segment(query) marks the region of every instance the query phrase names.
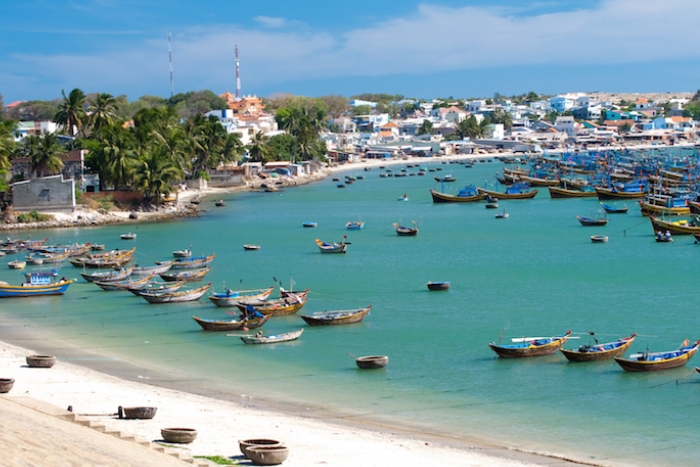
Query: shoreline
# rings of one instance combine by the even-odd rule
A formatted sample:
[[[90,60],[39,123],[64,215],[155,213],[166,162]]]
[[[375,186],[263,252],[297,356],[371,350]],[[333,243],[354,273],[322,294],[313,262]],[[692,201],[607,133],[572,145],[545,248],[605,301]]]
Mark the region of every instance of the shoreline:
[[[250,397],[230,394],[231,401],[147,383],[148,377],[141,382],[124,379],[64,360],[58,356],[56,365],[50,369],[32,369],[25,365],[24,358],[34,352],[0,341],[0,376],[15,378],[14,388],[3,397],[31,398],[64,410],[71,405],[74,413],[106,427],[106,431],[119,431],[124,436],[134,438],[138,441],[160,441],[160,428],[172,426],[195,428],[198,432],[197,438],[192,444],[174,446],[184,457],[217,455],[235,460],[242,459],[237,443],[239,439],[270,438],[282,441],[290,450],[289,459],[283,464],[292,467],[324,463],[335,467],[405,465],[524,467],[540,466],[609,465],[574,460],[564,456],[526,451],[522,449],[428,434],[408,428],[365,423],[355,418],[345,419],[315,411],[293,413],[267,408]],[[158,408],[153,420],[123,420],[115,416],[118,407],[148,406]],[[14,446],[20,453],[23,446]]]

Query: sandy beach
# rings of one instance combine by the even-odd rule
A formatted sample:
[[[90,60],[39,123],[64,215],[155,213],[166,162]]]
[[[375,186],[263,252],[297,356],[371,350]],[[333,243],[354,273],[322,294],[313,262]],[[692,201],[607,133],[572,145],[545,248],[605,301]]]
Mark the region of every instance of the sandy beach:
[[[240,403],[229,402],[117,378],[57,359],[56,365],[49,369],[28,368],[25,358],[35,352],[0,342],[0,377],[16,379],[13,389],[0,397],[0,403],[4,416],[0,422],[4,433],[13,433],[10,440],[3,434],[2,449],[5,459],[11,459],[11,465],[151,465],[164,467],[183,464],[172,455],[192,461],[193,456],[221,456],[247,465],[251,463],[240,454],[237,440],[253,438],[271,438],[283,442],[291,452],[284,466],[326,465],[335,467],[400,465],[405,466],[477,466],[520,467],[540,465],[553,466],[575,465],[561,459],[530,454],[503,447],[468,444],[460,440],[442,440],[416,433],[403,432],[389,427],[364,427],[345,425],[332,419],[292,416],[249,407],[245,396],[240,396]],[[159,429],[167,427],[195,428],[198,432],[197,439],[190,444],[174,445],[165,443],[167,456],[154,449],[163,446]],[[79,420],[97,426],[98,431],[117,432],[128,441],[127,448],[121,443],[114,443],[113,436],[100,433],[101,438],[92,441],[99,449],[80,442],[87,436],[83,424],[61,420],[70,405]],[[119,407],[149,406],[158,408],[152,420],[120,420],[116,414]],[[38,422],[27,423],[39,408],[46,413],[46,403],[52,407],[50,424],[59,424],[59,428],[41,429]],[[155,463],[147,463],[143,456],[133,460],[133,453],[150,445],[149,459],[155,455]],[[114,463],[103,463],[95,450],[113,457]],[[50,457],[56,461],[44,464],[36,460]],[[7,405],[7,401],[17,402],[16,406]]]

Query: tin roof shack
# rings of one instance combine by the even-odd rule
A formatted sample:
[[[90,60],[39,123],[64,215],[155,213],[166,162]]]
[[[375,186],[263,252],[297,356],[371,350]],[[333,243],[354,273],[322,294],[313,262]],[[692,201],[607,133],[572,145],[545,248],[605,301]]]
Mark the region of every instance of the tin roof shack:
[[[13,207],[15,211],[29,211],[66,210],[73,211],[76,205],[75,194],[75,184],[74,180],[64,180],[62,175],[56,175],[31,180],[18,182],[11,185],[13,193]]]

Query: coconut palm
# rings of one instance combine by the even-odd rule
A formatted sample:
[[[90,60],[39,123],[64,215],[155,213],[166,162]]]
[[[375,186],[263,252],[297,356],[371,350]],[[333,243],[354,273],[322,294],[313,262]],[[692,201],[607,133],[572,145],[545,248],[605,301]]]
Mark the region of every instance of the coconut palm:
[[[134,166],[134,179],[133,186],[152,202],[159,203],[162,196],[168,196],[173,190],[172,183],[183,178],[183,172],[177,167],[171,164],[168,154],[160,148],[157,148],[151,151],[146,151],[142,152],[141,156]]]
[[[113,124],[117,118],[117,100],[111,94],[101,93],[94,96],[94,97],[90,102],[88,107],[90,124],[92,128],[93,133],[98,134],[105,127]]]
[[[10,164],[9,160],[14,151],[16,146],[13,138],[12,133],[16,126],[16,122],[12,120],[0,120],[0,170],[4,170],[9,168]]]
[[[254,162],[263,162],[269,160],[271,152],[270,148],[268,145],[269,137],[265,136],[263,132],[259,131],[253,136],[249,145],[247,145],[247,149],[249,154],[250,160]]]
[[[50,133],[43,138],[36,136],[28,136],[25,141],[25,147],[24,154],[29,157],[29,167],[31,172],[35,173],[37,177],[41,177],[60,173],[64,166],[62,158],[66,153],[63,147],[59,144],[56,134]]]
[[[425,119],[419,127],[417,131],[417,135],[421,135],[425,134],[432,135],[434,132],[433,128],[433,124],[429,120]]]
[[[76,133],[80,135],[87,118],[85,108],[86,97],[82,90],[76,88],[72,90],[68,96],[65,95],[65,91],[62,91],[64,101],[59,105],[59,109],[53,120],[62,127],[63,131],[71,136],[71,149],[73,149],[73,140]]]

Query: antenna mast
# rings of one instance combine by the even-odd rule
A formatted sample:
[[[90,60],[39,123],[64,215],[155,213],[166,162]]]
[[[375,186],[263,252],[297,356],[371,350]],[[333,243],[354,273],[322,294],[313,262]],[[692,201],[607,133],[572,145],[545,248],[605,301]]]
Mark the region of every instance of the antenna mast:
[[[240,81],[239,62],[238,47],[236,44],[235,49],[235,53],[236,75],[236,92],[235,96],[236,100],[241,100],[241,86]]]
[[[171,32],[168,32],[168,43],[169,53],[170,75],[170,85],[171,99],[173,96],[173,78],[172,57],[171,36]]]

